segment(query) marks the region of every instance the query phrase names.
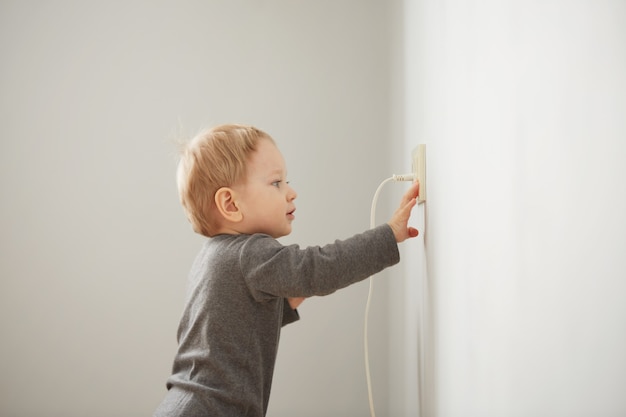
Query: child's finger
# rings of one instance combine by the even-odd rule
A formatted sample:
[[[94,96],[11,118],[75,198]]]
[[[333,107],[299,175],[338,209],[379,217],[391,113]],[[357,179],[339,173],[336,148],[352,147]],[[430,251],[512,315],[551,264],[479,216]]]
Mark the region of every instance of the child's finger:
[[[404,205],[412,199],[418,197],[419,193],[419,183],[418,181],[414,182],[404,195],[402,201],[402,205]]]
[[[417,203],[417,201],[416,197],[413,197],[401,207],[400,210],[403,215],[403,217],[405,217],[408,219],[413,208]]]

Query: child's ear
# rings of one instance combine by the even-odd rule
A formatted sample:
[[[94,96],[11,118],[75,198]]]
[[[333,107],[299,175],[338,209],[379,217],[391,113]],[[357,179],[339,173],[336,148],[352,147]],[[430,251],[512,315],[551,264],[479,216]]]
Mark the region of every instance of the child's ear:
[[[215,200],[216,206],[220,214],[227,220],[231,222],[240,222],[243,218],[243,214],[238,205],[236,201],[236,195],[235,191],[230,188],[226,187],[221,187],[215,194]]]

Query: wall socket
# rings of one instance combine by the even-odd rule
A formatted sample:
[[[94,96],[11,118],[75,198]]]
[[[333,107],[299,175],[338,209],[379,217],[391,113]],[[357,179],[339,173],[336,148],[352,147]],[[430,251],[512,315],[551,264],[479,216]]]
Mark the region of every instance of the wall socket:
[[[426,202],[426,169],[425,144],[419,144],[412,152],[412,170],[414,177],[418,180],[420,184],[418,198],[417,200],[419,204]]]

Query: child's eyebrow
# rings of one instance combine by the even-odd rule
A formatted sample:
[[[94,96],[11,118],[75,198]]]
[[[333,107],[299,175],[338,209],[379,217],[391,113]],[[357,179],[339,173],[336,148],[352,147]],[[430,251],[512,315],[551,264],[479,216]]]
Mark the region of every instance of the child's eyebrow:
[[[277,175],[280,176],[286,176],[286,172],[279,168],[278,168],[271,171],[270,170],[270,175],[273,176]]]

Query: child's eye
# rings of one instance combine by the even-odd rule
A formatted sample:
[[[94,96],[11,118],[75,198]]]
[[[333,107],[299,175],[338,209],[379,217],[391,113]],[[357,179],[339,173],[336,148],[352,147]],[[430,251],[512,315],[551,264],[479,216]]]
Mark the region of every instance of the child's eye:
[[[271,183],[271,185],[276,187],[279,188],[280,188],[280,184],[284,182],[285,184],[289,184],[291,182],[289,181],[276,180]]]

